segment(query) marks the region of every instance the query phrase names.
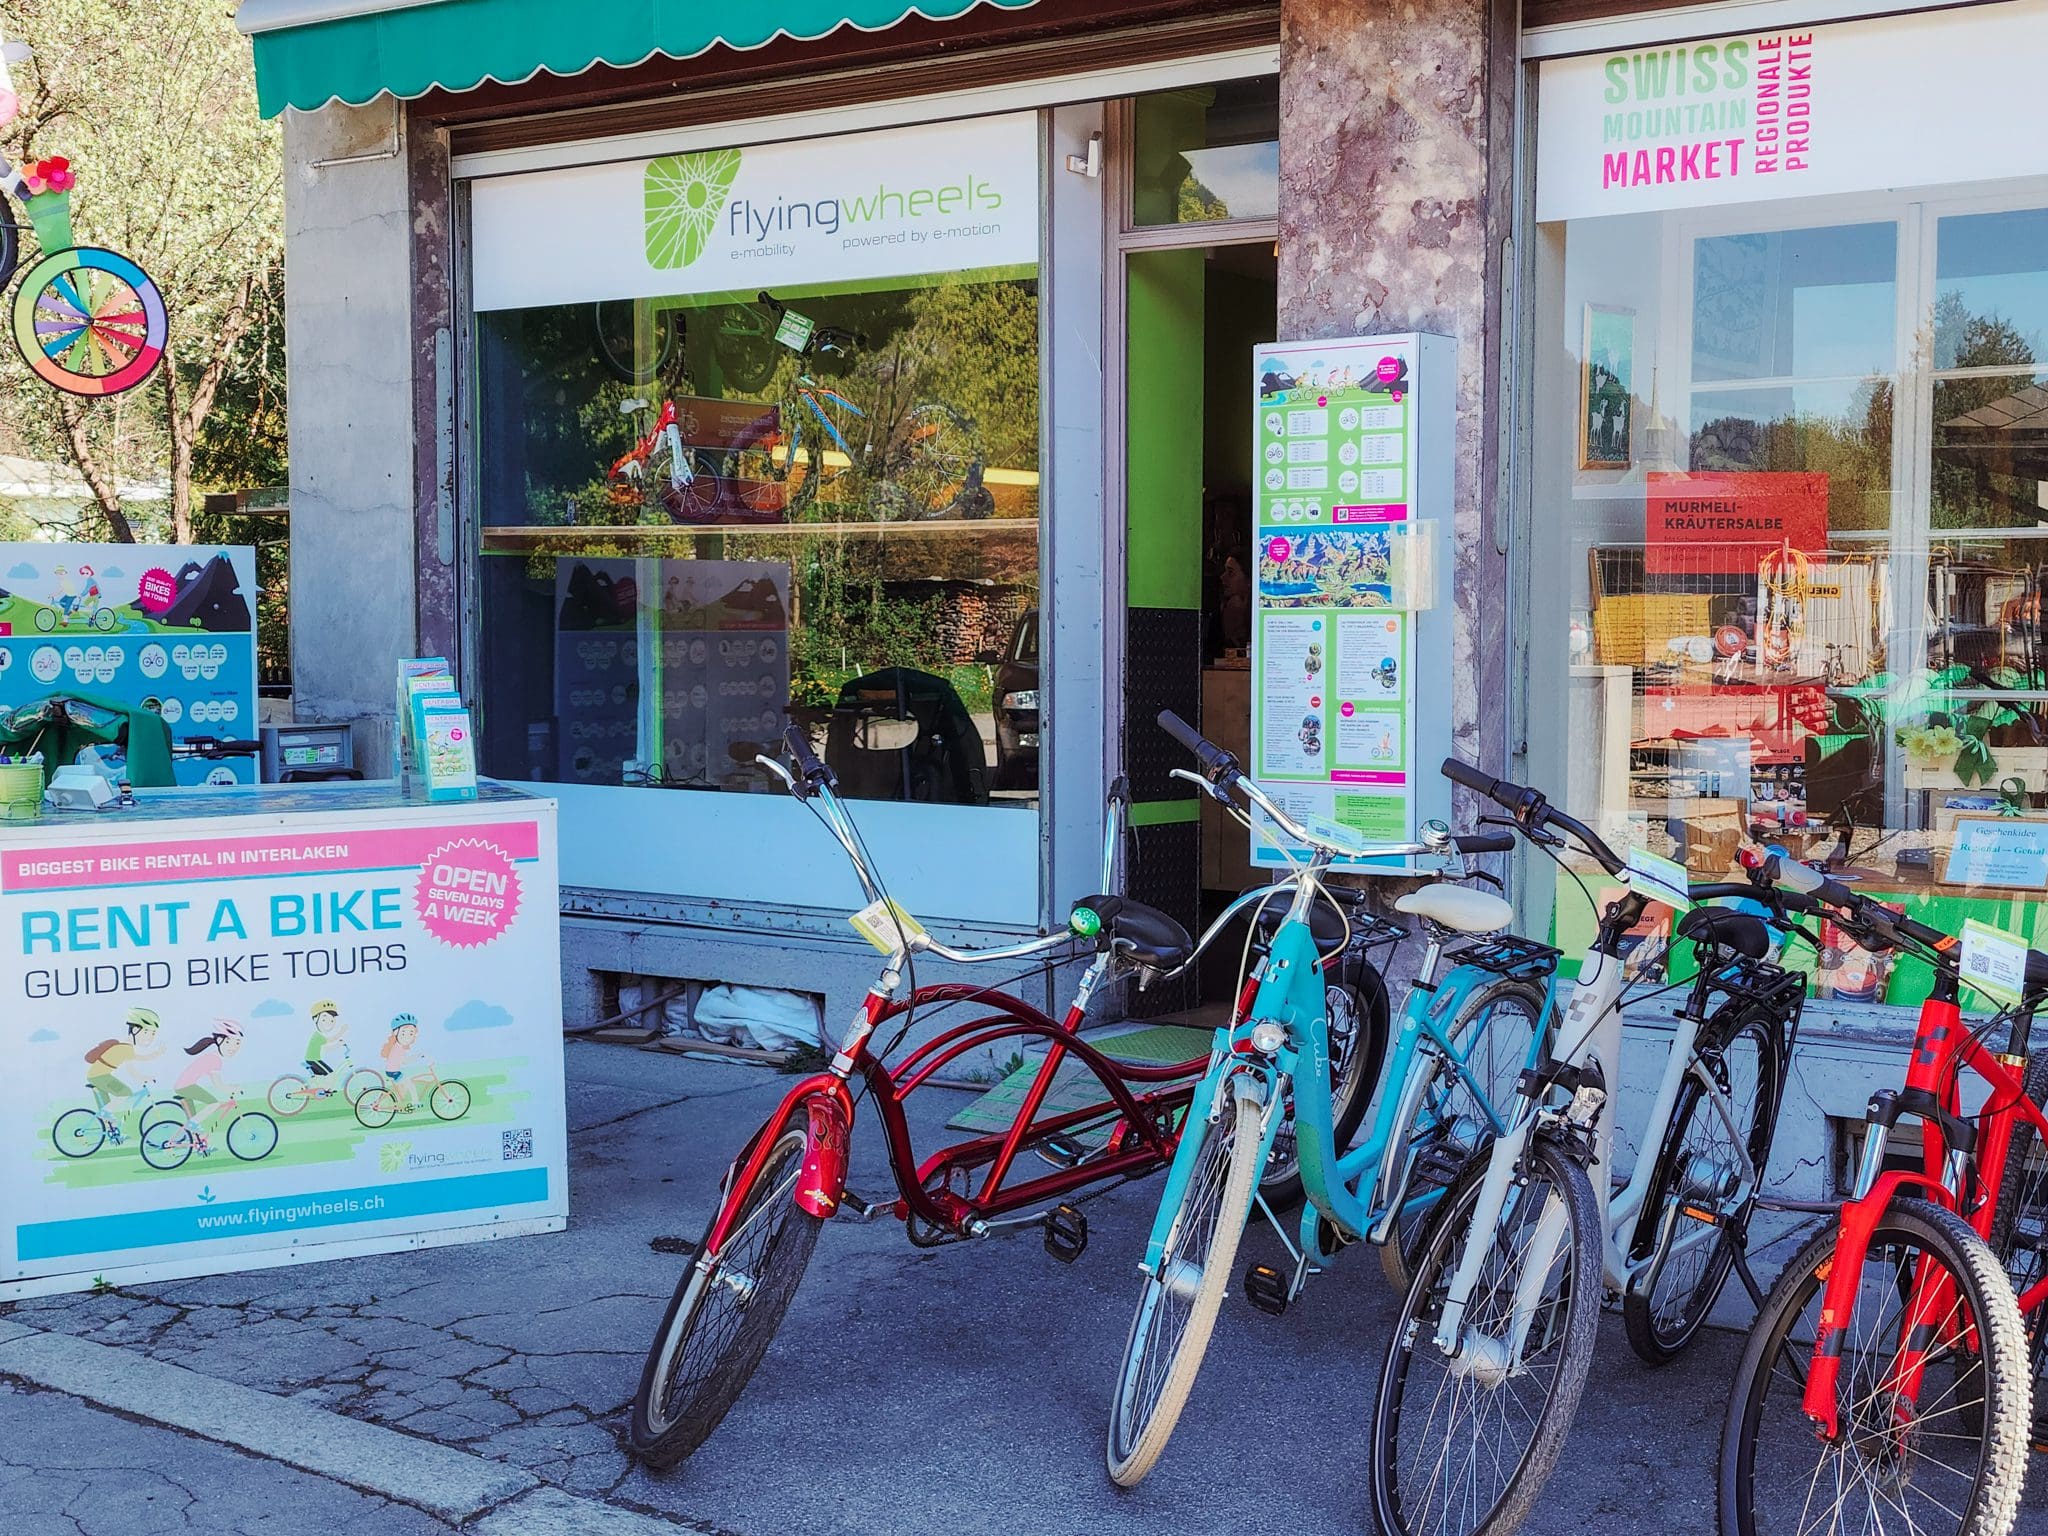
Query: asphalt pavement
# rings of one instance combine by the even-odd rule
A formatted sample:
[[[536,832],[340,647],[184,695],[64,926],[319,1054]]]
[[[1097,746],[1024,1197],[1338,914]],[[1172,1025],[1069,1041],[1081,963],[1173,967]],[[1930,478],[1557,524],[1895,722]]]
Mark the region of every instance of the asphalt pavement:
[[[1032,1232],[920,1251],[893,1221],[828,1226],[786,1322],[750,1388],[716,1435],[676,1474],[650,1477],[622,1452],[620,1438],[646,1346],[731,1156],[790,1081],[770,1071],[578,1041],[569,1043],[572,1226],[562,1234],[462,1245],[20,1303],[0,1310],[0,1478],[14,1533],[320,1530],[398,1536],[457,1528],[505,1536],[683,1528],[745,1536],[917,1536],[1364,1532],[1373,1529],[1363,1484],[1367,1413],[1395,1302],[1370,1251],[1351,1251],[1280,1319],[1229,1298],[1191,1406],[1162,1464],[1138,1490],[1118,1492],[1102,1472],[1102,1424],[1138,1284],[1134,1266],[1157,1195],[1156,1181],[1117,1188],[1088,1203],[1092,1240],[1077,1264],[1054,1263]],[[1610,1316],[1564,1463],[1526,1529],[1533,1536],[1713,1531],[1714,1452],[1740,1335],[1717,1332],[1662,1372],[1640,1366]],[[879,1140],[869,1119],[856,1142],[855,1189],[887,1188]],[[2019,1529],[2048,1536],[2048,1473],[2037,1467]],[[964,1099],[941,1090],[915,1124],[926,1145]],[[1245,1259],[1280,1255],[1272,1234],[1255,1228]]]

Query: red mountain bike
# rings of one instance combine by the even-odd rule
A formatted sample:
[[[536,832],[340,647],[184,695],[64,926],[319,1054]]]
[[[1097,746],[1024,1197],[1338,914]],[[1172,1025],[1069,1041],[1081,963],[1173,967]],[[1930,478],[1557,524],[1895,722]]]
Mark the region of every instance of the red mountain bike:
[[[1837,924],[1867,950],[1898,950],[1931,966],[1935,985],[1921,1009],[1905,1087],[1872,1095],[1854,1193],[1840,1206],[1806,1207],[1836,1218],[1792,1258],[1765,1301],[1733,1384],[1720,1455],[1719,1504],[1722,1536],[1790,1536],[1847,1530],[2002,1536],[2015,1524],[2028,1447],[2033,1382],[2048,1344],[2048,1278],[2042,1278],[2048,1194],[2041,1153],[2048,1128],[2039,1100],[2048,1083],[2048,1050],[2027,1059],[2033,1011],[2048,992],[2048,954],[2028,952],[2022,1002],[1981,1024],[1965,1023],[1958,1006],[1962,978],[1958,941],[1798,864],[1780,860],[1769,876],[1830,906]],[[1896,1127],[1907,1117],[1920,1123],[1920,1167],[1892,1165],[1885,1156]],[[1963,1110],[1963,1069],[1982,1078],[1989,1093],[1974,1117]],[[2006,1051],[1994,1055],[1983,1042],[2000,1027],[2007,1031]],[[2034,1320],[2031,1346],[2022,1314]]]

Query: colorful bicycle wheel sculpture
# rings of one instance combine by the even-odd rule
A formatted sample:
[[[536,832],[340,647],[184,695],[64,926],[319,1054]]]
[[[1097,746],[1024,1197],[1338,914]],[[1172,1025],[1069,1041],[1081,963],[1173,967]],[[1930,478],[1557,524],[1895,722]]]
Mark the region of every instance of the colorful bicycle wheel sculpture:
[[[15,341],[31,370],[53,387],[75,395],[97,397],[120,393],[142,383],[160,362],[167,337],[167,317],[157,286],[135,262],[108,249],[80,246],[46,254],[28,270],[12,300],[12,328]]]

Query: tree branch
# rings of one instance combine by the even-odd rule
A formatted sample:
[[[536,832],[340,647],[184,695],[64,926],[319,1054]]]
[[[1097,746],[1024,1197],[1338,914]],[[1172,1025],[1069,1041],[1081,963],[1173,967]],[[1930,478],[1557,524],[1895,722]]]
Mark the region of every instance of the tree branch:
[[[58,409],[72,460],[84,479],[108,525],[111,538],[117,542],[134,543],[133,529],[122,506],[117,484],[98,461],[88,436],[85,410],[72,398],[65,396],[58,400]]]

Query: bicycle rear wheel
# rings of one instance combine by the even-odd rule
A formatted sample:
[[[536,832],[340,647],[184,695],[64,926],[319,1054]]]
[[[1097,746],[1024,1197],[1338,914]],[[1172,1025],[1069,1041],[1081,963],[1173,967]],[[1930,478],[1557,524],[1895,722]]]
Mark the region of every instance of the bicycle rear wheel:
[[[272,1113],[280,1117],[289,1118],[299,1113],[307,1106],[312,1096],[307,1080],[300,1075],[288,1074],[277,1078],[268,1089],[266,1100]]]
[[[241,1161],[258,1161],[268,1156],[277,1146],[279,1135],[277,1124],[269,1115],[260,1111],[244,1111],[228,1124],[224,1139],[231,1154]]]
[[[1403,1198],[1407,1208],[1389,1240],[1379,1248],[1382,1268],[1390,1285],[1398,1292],[1407,1292],[1433,1212],[1474,1151],[1491,1139],[1491,1122],[1468,1081],[1446,1065],[1440,1066],[1414,1121],[1403,1129],[1416,1164]],[[1478,990],[1461,1009],[1445,1034],[1497,1111],[1505,1115],[1514,1104],[1518,1077],[1529,1061],[1532,1042],[1542,1020],[1545,998],[1542,988],[1525,981],[1503,979]],[[1419,1061],[1411,1060],[1411,1071],[1422,1069]]]
[[[1258,1168],[1264,1106],[1251,1095],[1249,1082],[1241,1076],[1231,1083],[1232,1104],[1219,1121],[1197,1120],[1183,1133],[1201,1136],[1179,1208],[1170,1227],[1157,1276],[1146,1276],[1116,1382],[1106,1449],[1109,1476],[1126,1488],[1140,1482],[1158,1461],[1186,1403],[1208,1345],[1249,1213]]]
[[[85,1108],[72,1108],[59,1116],[53,1126],[52,1137],[56,1150],[64,1157],[76,1159],[90,1156],[105,1143],[108,1134],[106,1124],[99,1113]]]
[[[2027,1454],[2028,1399],[2025,1342],[2012,1294],[1991,1250],[1959,1217],[1929,1200],[1895,1200],[1872,1236],[1852,1316],[1843,1323],[1838,1392],[1842,1434],[1822,1442],[1802,1405],[1826,1278],[1834,1261],[1840,1229],[1825,1228],[1787,1265],[1765,1304],[1736,1373],[1719,1456],[1720,1529],[1725,1536],[1813,1536],[1832,1531],[1912,1531],[1920,1535],[2005,1536],[2014,1523]],[[1918,1284],[1937,1278],[1952,1282],[1953,1301],[1929,1337],[1918,1398],[1895,1390],[1907,1308]],[[1959,1369],[1966,1336],[1981,1340],[1982,1359]],[[1965,1403],[1964,1392],[1981,1390],[1982,1403]]]
[[[11,281],[19,259],[19,231],[16,221],[16,213],[10,201],[4,193],[0,193],[0,290],[4,290]]]
[[[1378,1520],[1386,1536],[1504,1536],[1521,1526],[1557,1464],[1590,1369],[1603,1285],[1599,1210],[1586,1173],[1551,1141],[1533,1142],[1521,1178],[1509,1187],[1500,1219],[1483,1235],[1472,1230],[1488,1159],[1475,1157],[1437,1208],[1387,1354],[1372,1422],[1369,1479]],[[1436,1336],[1450,1281],[1474,1240],[1488,1244],[1463,1320],[1456,1362],[1443,1353]],[[1517,1349],[1511,1336],[1526,1325],[1526,1337]]]
[[[650,1467],[664,1471],[686,1458],[716,1429],[760,1364],[807,1266],[824,1220],[799,1208],[793,1197],[803,1165],[807,1134],[801,1122],[784,1127],[749,1188],[737,1193],[727,1238],[716,1256],[707,1252],[714,1217],[667,1309],[648,1356],[633,1407],[629,1438],[635,1454]]]
[[[1663,1243],[1668,1249],[1646,1291],[1629,1288],[1622,1309],[1631,1346],[1643,1361],[1657,1367],[1674,1360],[1697,1336],[1733,1268],[1737,1243],[1759,1190],[1753,1187],[1738,1199],[1743,1157],[1761,1174],[1767,1164],[1776,1124],[1782,1069],[1775,1020],[1752,1016],[1741,1021],[1726,1042],[1700,1058],[1727,1098],[1738,1131],[1734,1131],[1693,1074],[1682,1085],[1659,1154],[1652,1196],[1637,1219],[1630,1258],[1647,1259]]]

